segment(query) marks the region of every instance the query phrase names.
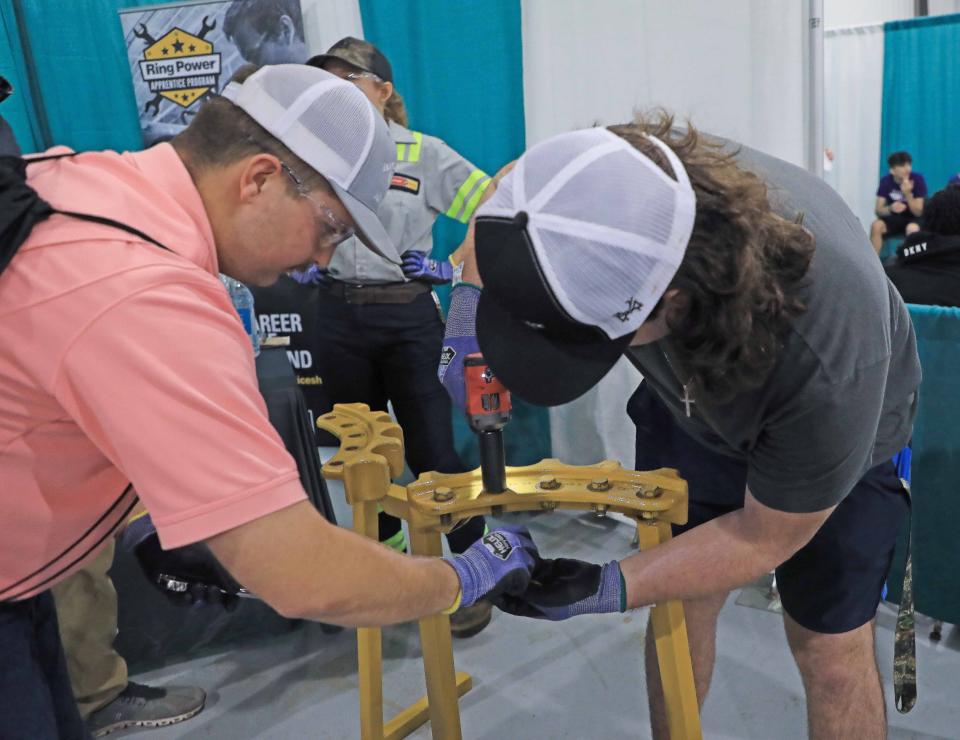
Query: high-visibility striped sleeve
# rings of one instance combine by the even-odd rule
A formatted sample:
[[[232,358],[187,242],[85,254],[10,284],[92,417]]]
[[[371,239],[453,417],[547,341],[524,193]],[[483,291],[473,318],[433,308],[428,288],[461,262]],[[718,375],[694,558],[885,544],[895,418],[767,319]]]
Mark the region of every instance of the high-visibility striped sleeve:
[[[480,201],[486,190],[490,185],[493,179],[489,177],[485,177],[480,183],[467,201],[464,211],[459,220],[463,223],[467,223],[473,215]]]
[[[407,154],[407,161],[412,162],[418,162],[420,159],[423,134],[419,132],[412,131],[411,133],[415,141],[409,145],[409,150]]]
[[[457,191],[452,203],[445,215],[466,224],[472,214],[484,190],[489,186],[490,178],[486,173],[479,169],[472,172]]]

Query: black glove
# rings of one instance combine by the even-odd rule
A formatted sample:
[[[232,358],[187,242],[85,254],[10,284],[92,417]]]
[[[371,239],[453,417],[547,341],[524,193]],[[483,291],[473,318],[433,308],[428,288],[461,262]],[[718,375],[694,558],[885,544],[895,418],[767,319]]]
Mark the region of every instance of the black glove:
[[[197,604],[220,605],[228,611],[233,611],[239,603],[240,596],[248,594],[218,562],[205,544],[195,544],[169,550],[163,550],[149,514],[136,519],[128,525],[121,536],[121,546],[136,557],[149,582],[177,606]]]
[[[532,571],[530,582],[525,592],[519,596],[504,594],[497,597],[493,602],[502,611],[519,616],[558,621],[585,614],[623,612],[626,608],[626,593],[618,561],[611,561],[604,566],[572,559],[538,559]]]

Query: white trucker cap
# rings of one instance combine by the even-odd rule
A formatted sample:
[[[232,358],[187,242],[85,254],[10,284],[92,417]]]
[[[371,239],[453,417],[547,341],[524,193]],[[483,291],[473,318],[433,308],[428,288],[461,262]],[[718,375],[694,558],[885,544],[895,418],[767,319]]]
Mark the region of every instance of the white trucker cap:
[[[396,163],[396,148],[384,119],[355,85],[323,70],[305,65],[286,64],[264,66],[241,83],[231,81],[221,94],[242,109],[271,134],[328,181],[356,223],[358,238],[376,253],[396,264],[402,263],[399,254],[376,213],[387,191]]]
[[[539,405],[555,405],[573,400],[591,388],[612,368],[665,292],[682,261],[694,226],[696,199],[686,171],[670,147],[652,136],[648,139],[665,154],[676,180],[624,139],[601,127],[558,135],[529,149],[500,183],[491,199],[478,210],[476,224],[476,252],[483,288],[478,309],[477,326],[479,347],[496,375],[517,395]]]

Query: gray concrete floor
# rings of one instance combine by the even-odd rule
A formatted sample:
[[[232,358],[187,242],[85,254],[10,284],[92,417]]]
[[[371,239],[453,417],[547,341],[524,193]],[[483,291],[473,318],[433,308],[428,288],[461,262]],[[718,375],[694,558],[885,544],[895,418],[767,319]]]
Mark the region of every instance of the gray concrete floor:
[[[646,609],[627,614],[584,617],[557,624],[526,620],[497,613],[488,629],[470,640],[455,642],[457,668],[472,673],[475,687],[461,701],[463,733],[467,739],[606,739],[649,736],[642,657]],[[120,733],[116,737],[138,735],[165,740],[177,738],[221,738],[225,740],[310,738],[346,740],[359,737],[354,631],[325,634],[314,624],[289,633],[133,677],[148,684],[198,684],[208,691],[207,707],[195,719],[163,729]],[[705,737],[792,740],[806,737],[805,705],[800,679],[785,644],[781,620],[776,614],[735,604],[735,593],[721,612],[713,687],[702,713]],[[895,611],[884,604],[878,616],[878,658],[890,709],[890,738],[960,738],[960,629],[946,627],[941,643],[929,642],[929,619],[918,623],[919,704],[908,716],[894,710],[891,671]],[[509,517],[530,527],[542,551],[600,562],[629,553],[632,533],[627,525],[573,513]],[[384,630],[384,695],[388,717],[425,693],[416,625],[408,624]],[[342,523],[349,523],[349,512],[335,483],[331,491]],[[410,737],[430,738],[427,726]]]

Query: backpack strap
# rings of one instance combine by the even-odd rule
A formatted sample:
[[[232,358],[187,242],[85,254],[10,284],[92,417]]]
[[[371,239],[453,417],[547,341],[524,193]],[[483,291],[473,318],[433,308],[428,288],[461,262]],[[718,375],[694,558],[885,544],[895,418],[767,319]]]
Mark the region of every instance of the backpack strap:
[[[57,209],[52,209],[53,213],[67,216],[81,220],[113,227],[127,232],[164,250],[172,252],[174,251],[157,240],[136,228],[126,224],[107,217]]]
[[[174,252],[171,249],[139,229],[108,217],[58,209],[51,206],[51,212],[62,215],[123,230],[166,251]],[[27,165],[35,163],[61,159],[76,156],[76,151],[58,154],[24,158],[23,162]]]

